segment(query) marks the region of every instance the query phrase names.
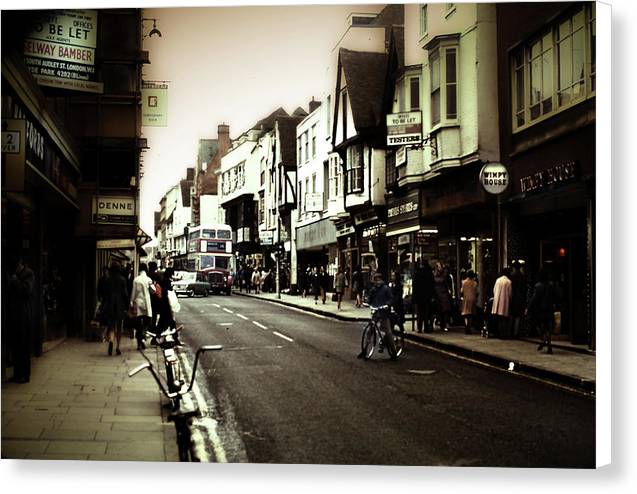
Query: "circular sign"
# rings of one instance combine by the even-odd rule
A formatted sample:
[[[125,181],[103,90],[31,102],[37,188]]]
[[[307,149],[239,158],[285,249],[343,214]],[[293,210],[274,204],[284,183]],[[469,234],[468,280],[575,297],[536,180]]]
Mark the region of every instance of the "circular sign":
[[[507,168],[502,163],[487,163],[481,169],[479,178],[482,185],[487,192],[493,194],[500,194],[507,188],[509,181],[509,176]]]

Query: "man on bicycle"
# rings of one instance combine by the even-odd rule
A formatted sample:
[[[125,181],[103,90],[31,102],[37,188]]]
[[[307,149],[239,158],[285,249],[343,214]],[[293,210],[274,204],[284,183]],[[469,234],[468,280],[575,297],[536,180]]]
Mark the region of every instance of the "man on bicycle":
[[[391,350],[390,355],[395,354],[395,350],[391,320],[391,308],[394,298],[391,288],[384,283],[383,276],[379,271],[373,274],[373,285],[369,292],[368,298],[368,302],[371,307],[381,307],[386,306],[386,309],[379,310],[378,317],[386,336],[386,344],[391,345]]]

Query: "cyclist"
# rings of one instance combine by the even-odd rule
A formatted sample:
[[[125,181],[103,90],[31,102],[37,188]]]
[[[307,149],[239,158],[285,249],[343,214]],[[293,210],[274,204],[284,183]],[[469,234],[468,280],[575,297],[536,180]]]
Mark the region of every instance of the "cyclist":
[[[395,353],[395,349],[392,330],[391,317],[390,309],[394,301],[394,297],[391,288],[386,285],[380,272],[376,272],[373,276],[373,285],[369,292],[368,299],[369,306],[378,307],[387,306],[387,308],[378,312],[379,319],[386,336],[386,344],[391,345],[391,350],[390,355]],[[362,358],[362,351],[358,358]],[[382,346],[378,351],[382,351]]]

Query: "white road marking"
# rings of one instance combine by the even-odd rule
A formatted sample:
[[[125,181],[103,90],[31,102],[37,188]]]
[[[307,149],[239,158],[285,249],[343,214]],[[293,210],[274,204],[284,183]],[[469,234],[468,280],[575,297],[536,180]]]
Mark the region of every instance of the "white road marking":
[[[256,321],[252,321],[253,323],[254,324],[262,329],[267,330],[268,328],[260,323]]]
[[[237,316],[245,320],[248,320],[249,318],[241,314],[237,313],[236,314]]]
[[[212,445],[217,463],[227,463],[227,459],[225,451],[216,430],[217,426],[217,421],[209,417],[204,420],[198,420],[198,422],[205,430]],[[206,416],[208,410],[206,402],[196,381],[195,380],[192,391],[202,415]],[[180,353],[180,359],[182,364],[188,375],[192,376],[192,369],[186,357]],[[200,457],[202,462],[209,462],[210,460],[204,450],[199,452]]]
[[[424,375],[430,375],[436,373],[436,371],[434,370],[425,370],[409,369],[407,372],[415,374]]]
[[[290,342],[291,342],[295,341],[291,338],[276,331],[273,331],[273,335],[274,334]]]
[[[217,308],[220,308],[220,305],[215,303],[212,303],[213,306]]]
[[[228,313],[232,314],[235,313],[231,310],[224,307],[223,310]]]
[[[223,323],[217,323],[217,325],[222,326],[230,326],[234,324],[231,322],[225,322]]]

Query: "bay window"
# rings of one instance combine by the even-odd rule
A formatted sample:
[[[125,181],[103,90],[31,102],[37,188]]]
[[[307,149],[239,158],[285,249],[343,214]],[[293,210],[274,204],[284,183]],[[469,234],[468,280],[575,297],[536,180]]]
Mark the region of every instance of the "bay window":
[[[591,4],[576,9],[567,16],[556,20],[550,27],[519,47],[511,56],[512,111],[514,130],[538,121],[545,117],[560,111],[595,95],[595,4]]]
[[[363,189],[363,153],[362,144],[357,144],[347,147],[347,160],[346,164],[347,178],[347,192],[361,192]]]
[[[434,126],[441,123],[443,120],[457,120],[457,47],[441,46],[430,54],[429,60],[430,78],[430,96],[431,118],[431,125]]]

